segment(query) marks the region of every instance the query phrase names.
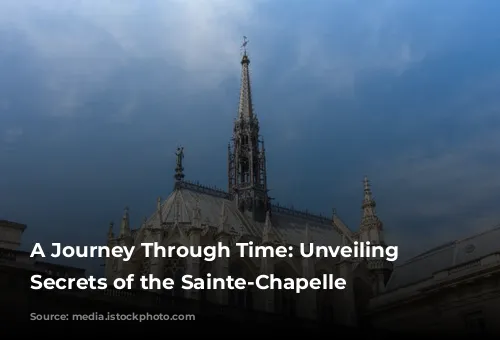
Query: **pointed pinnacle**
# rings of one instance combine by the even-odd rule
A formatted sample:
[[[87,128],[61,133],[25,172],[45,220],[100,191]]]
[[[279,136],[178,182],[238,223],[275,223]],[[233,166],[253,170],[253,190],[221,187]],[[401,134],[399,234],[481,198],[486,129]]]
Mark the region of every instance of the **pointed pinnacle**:
[[[367,176],[365,176],[363,182],[364,186],[364,190],[370,190],[370,182]]]

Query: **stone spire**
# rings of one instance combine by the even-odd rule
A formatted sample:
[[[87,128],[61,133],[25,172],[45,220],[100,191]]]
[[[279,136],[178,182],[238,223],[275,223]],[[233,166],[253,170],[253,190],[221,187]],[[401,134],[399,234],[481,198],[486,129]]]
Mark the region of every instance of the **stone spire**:
[[[383,225],[375,212],[376,203],[373,197],[368,178],[365,176],[363,183],[364,183],[364,197],[362,205],[362,216],[359,234],[359,241],[364,242],[369,242],[373,245],[379,245],[386,246],[383,233]],[[383,291],[393,269],[393,264],[383,258],[374,258],[372,257],[367,259],[368,269],[375,274],[376,279],[374,283],[374,289],[377,293],[381,293]]]
[[[237,116],[234,125],[232,143],[229,147],[228,154],[228,190],[233,196],[240,211],[246,214],[254,220],[264,223],[268,206],[266,166],[263,146],[259,134],[259,123],[257,117],[254,113],[251,91],[251,85],[249,71],[249,65],[250,61],[246,51],[246,45],[248,42],[245,37],[243,45],[245,48],[241,62],[242,67],[241,76],[241,82],[239,103]]]
[[[238,111],[238,119],[251,120],[253,117],[253,105],[252,101],[250,81],[249,66],[250,61],[248,57],[246,49],[245,48],[241,62],[242,67],[241,72],[241,76],[240,97]],[[244,44],[247,44],[246,38]]]
[[[376,216],[375,207],[376,207],[376,203],[372,195],[370,182],[367,176],[365,176],[363,181],[364,187],[364,198],[362,206],[363,212],[363,216],[364,218],[368,217],[372,217]]]
[[[361,233],[364,234],[364,241],[368,240],[375,243],[382,243],[382,237],[383,224],[379,219],[376,213],[376,203],[373,197],[371,189],[370,182],[366,176],[365,177],[363,182],[364,186],[364,197],[362,205],[362,216],[360,230]]]
[[[129,209],[127,206],[124,210],[124,213],[122,219],[120,230],[120,237],[125,237],[130,236],[130,226]]]

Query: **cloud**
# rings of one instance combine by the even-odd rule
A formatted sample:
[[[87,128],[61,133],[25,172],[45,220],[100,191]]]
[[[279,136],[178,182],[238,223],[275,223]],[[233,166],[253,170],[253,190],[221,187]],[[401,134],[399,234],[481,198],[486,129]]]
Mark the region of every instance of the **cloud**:
[[[19,141],[19,140],[23,135],[24,132],[22,128],[9,128],[4,131],[3,137],[3,141],[7,144],[13,144]]]
[[[500,151],[497,146],[500,142],[500,125],[493,125],[488,128],[482,127],[480,133],[469,136],[464,135],[464,139],[453,146],[435,136],[433,149],[415,147],[407,150],[405,154],[379,162],[373,167],[378,175],[377,185],[384,188],[382,210],[389,218],[387,228],[392,241],[403,246],[408,254],[413,255],[430,247],[461,238],[490,229],[500,224],[500,214],[496,208],[500,199],[500,174],[498,170]],[[500,103],[496,103],[496,109],[484,110],[480,105],[476,111],[470,112],[471,120],[486,119],[500,113]],[[458,97],[459,102],[464,102]]]
[[[441,45],[446,39],[448,30],[439,26],[439,34],[433,33],[433,39],[423,39],[418,30],[424,23],[411,26],[406,22],[417,6],[417,2],[382,1],[369,4],[356,1],[314,2],[307,5],[287,2],[283,12],[285,2],[212,0],[187,1],[175,0],[128,1],[99,0],[84,1],[30,0],[23,1],[7,0],[2,3],[1,27],[20,30],[32,45],[44,71],[47,102],[51,102],[48,112],[52,116],[71,117],[83,111],[88,99],[106,90],[112,80],[126,68],[141,61],[163,60],[164,65],[157,70],[158,74],[170,79],[187,94],[216,88],[228,79],[233,79],[239,74],[237,62],[242,35],[250,36],[251,50],[261,64],[255,72],[265,72],[262,63],[271,63],[281,51],[273,47],[279,40],[287,44],[291,57],[282,59],[287,65],[274,84],[278,87],[308,75],[316,78],[317,86],[326,91],[351,95],[357,74],[367,69],[384,68],[400,72],[425,57],[428,50]],[[439,7],[427,17],[424,24],[436,28],[447,8]],[[122,103],[127,108],[117,108],[114,117],[122,110],[128,118],[133,103]],[[179,70],[180,74],[172,74],[167,65]],[[143,84],[138,83],[133,91],[138,91]],[[461,7],[457,5],[453,10],[455,14]]]
[[[224,163],[218,169],[211,150],[218,147],[223,153],[231,122],[225,117],[236,107],[241,36],[249,36],[256,105],[268,146],[270,177],[277,195],[316,211],[331,201],[352,206],[352,226],[359,225],[359,181],[367,171],[380,193],[380,210],[388,232],[395,240],[410,239],[417,243],[409,248],[442,242],[493,224],[497,217],[492,204],[500,199],[494,195],[500,181],[493,164],[499,155],[496,150],[499,103],[496,99],[500,76],[491,63],[461,55],[463,46],[469,49],[493,46],[491,35],[500,30],[488,26],[487,5],[458,0],[453,2],[389,1],[257,1],[105,0],[67,1],[3,0],[0,15],[0,39],[12,37],[1,45],[2,69],[0,108],[2,126],[17,126],[34,142],[26,151],[45,156],[36,165],[51,173],[55,159],[64,164],[65,176],[58,176],[59,183],[84,183],[74,175],[99,161],[120,164],[120,176],[115,169],[99,173],[100,182],[123,188],[120,197],[136,196],[138,206],[143,196],[127,191],[131,184],[119,178],[138,178],[138,166],[155,191],[165,177],[152,178],[150,171],[167,168],[166,149],[191,139],[191,156],[214,167],[189,176],[213,179],[213,173],[224,173]],[[136,123],[122,129],[108,129],[105,120],[121,123]],[[20,190],[26,186],[20,179],[17,189],[19,197],[36,197]],[[477,63],[488,67],[487,75],[477,76]],[[25,119],[34,114],[58,118],[42,120]],[[4,142],[22,137],[14,132],[5,134]],[[96,184],[98,175],[87,172],[87,182]],[[12,169],[25,169],[24,163],[10,162]],[[445,60],[436,67],[428,66],[435,59]],[[49,183],[39,170],[40,183]],[[325,193],[328,180],[332,186],[331,192]],[[123,166],[127,158],[135,160],[128,166]],[[446,67],[458,61],[460,65],[450,69]],[[344,191],[344,183],[353,185]]]
[[[161,59],[183,71],[183,77],[175,80],[177,86],[190,89],[198,85],[203,87],[216,86],[230,75],[237,75],[239,50],[242,32],[239,27],[253,20],[253,10],[259,2],[207,1],[188,2],[184,1],[68,1],[63,3],[54,0],[40,1],[7,1],[2,4],[0,23],[3,30],[12,29],[19,30],[33,47],[44,72],[45,89],[53,105],[50,109],[50,115],[63,117],[72,116],[81,111],[87,99],[100,92],[105,91],[112,77],[137,60],[152,60]],[[156,71],[167,78],[172,76],[163,68]],[[123,109],[128,116],[130,109]],[[131,103],[125,103],[126,107],[131,107]]]
[[[397,1],[388,0],[369,3],[358,1],[337,1],[310,7],[316,7],[312,17],[300,16],[295,28],[293,38],[290,43],[296,46],[297,59],[293,70],[300,75],[311,74],[321,81],[325,92],[332,92],[343,95],[353,95],[353,89],[359,74],[374,70],[389,71],[396,75],[401,74],[410,67],[423,60],[427,55],[446,48],[456,36],[456,27],[462,28],[467,16],[467,10],[471,6],[459,1],[453,7],[415,1]],[[425,15],[425,20],[421,19],[420,15]],[[443,25],[445,20],[448,25]]]

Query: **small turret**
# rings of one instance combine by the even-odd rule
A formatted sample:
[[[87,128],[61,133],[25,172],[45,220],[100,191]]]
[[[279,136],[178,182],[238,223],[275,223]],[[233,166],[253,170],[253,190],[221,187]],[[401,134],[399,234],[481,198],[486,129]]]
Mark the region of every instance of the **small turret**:
[[[108,235],[108,240],[113,240],[114,238],[114,233],[113,231],[114,227],[114,223],[112,220],[109,224]]]
[[[218,234],[229,234],[230,232],[230,227],[228,223],[228,213],[226,205],[226,202],[223,202],[221,210],[219,226],[218,227]]]
[[[266,213],[266,218],[263,231],[262,242],[263,244],[272,243],[276,242],[278,238],[275,230],[272,224],[270,211],[269,209]]]
[[[120,237],[129,237],[131,232],[130,227],[129,209],[127,206],[124,211],[124,215],[123,215],[121,224],[120,233]]]
[[[373,244],[384,244],[383,235],[383,225],[376,213],[376,203],[373,197],[371,189],[370,182],[366,175],[363,182],[364,188],[364,198],[362,204],[362,216],[360,228],[360,241],[364,242],[369,241]]]
[[[364,190],[364,197],[362,205],[362,216],[359,234],[359,241],[366,243],[368,242],[372,245],[380,245],[385,247],[385,244],[383,234],[383,225],[375,211],[376,203],[373,197],[369,181],[366,175],[363,182]],[[372,257],[367,259],[368,269],[375,275],[374,286],[373,288],[375,293],[382,293],[393,269],[393,264],[385,259]]]

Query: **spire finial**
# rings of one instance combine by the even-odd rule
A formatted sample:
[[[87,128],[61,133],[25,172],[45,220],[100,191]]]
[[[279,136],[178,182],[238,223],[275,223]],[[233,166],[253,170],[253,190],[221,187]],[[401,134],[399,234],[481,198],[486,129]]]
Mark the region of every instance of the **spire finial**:
[[[247,65],[251,62],[250,61],[248,57],[247,50],[247,45],[249,41],[248,40],[246,36],[243,36],[243,42],[241,46],[242,50],[243,50],[241,64],[243,65]]]
[[[241,46],[241,47],[243,50],[243,55],[246,56],[247,54],[246,45],[247,47],[248,41],[248,40],[246,36],[243,36],[243,42]]]
[[[365,175],[364,178],[363,182],[364,184],[364,189],[365,191],[369,191],[370,189],[370,182],[368,178],[369,177]]]
[[[375,216],[375,210],[376,204],[372,194],[370,182],[367,176],[365,176],[363,181],[364,187],[364,197],[362,207],[364,216]]]
[[[120,236],[128,236],[130,233],[130,226],[129,209],[127,205],[124,210],[124,214],[122,220],[120,230]]]
[[[183,149],[185,149],[181,146],[179,146],[175,154],[176,156],[176,161],[175,176],[174,176],[177,182],[178,181],[179,182],[183,180],[184,176],[183,169],[184,171],[183,164],[184,153]]]
[[[368,176],[365,176],[363,181],[364,191],[364,200],[365,202],[372,201],[373,199],[371,189],[371,184],[368,178]]]

